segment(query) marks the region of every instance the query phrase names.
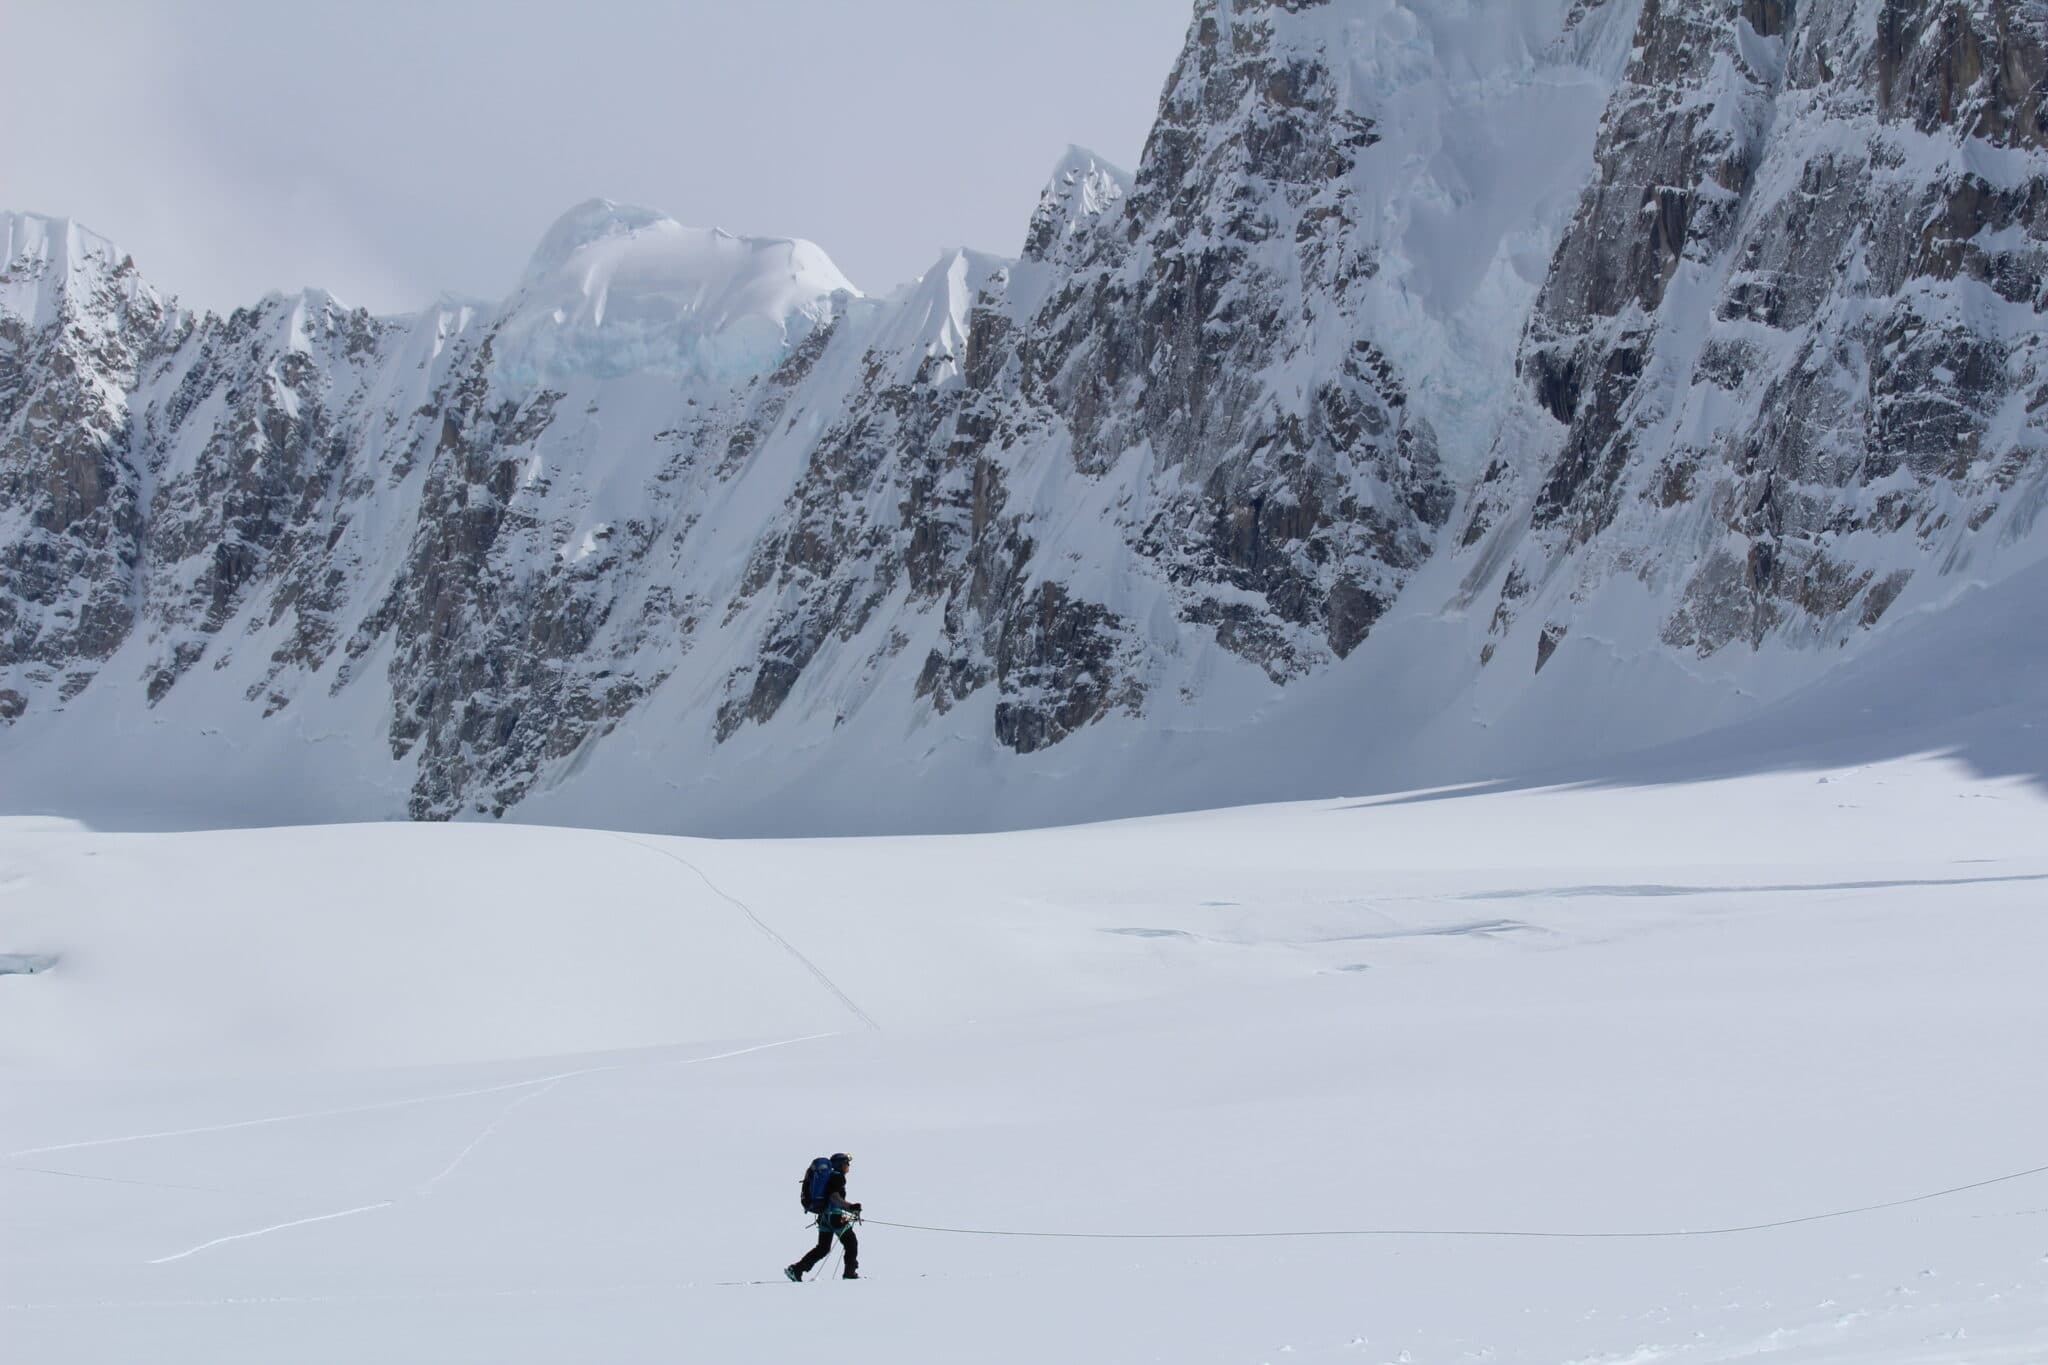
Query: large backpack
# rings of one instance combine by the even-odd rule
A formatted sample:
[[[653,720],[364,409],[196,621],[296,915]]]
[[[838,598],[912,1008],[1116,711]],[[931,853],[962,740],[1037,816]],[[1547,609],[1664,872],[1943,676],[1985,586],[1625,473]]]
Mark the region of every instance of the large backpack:
[[[800,1184],[800,1197],[803,1210],[808,1213],[817,1214],[825,1211],[826,1189],[834,1171],[829,1157],[820,1156],[809,1164]]]

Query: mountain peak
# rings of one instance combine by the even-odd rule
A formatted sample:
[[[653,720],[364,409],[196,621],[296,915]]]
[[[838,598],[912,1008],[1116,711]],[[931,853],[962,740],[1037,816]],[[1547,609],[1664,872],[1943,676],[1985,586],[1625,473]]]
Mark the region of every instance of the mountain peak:
[[[70,270],[92,261],[103,261],[110,270],[122,256],[111,241],[85,228],[70,218],[28,212],[0,211],[0,269],[22,260],[63,261]]]
[[[1085,148],[1071,144],[1056,165],[1042,192],[1027,233],[1023,254],[1026,260],[1064,259],[1074,250],[1068,244],[1092,230],[1095,224],[1118,212],[1133,183],[1133,176]]]
[[[718,228],[688,227],[655,210],[593,198],[570,209],[554,223],[535,251],[499,332],[498,355],[507,372],[527,375],[648,371],[729,376],[770,368],[793,341],[833,314],[835,296],[860,294],[818,245],[800,239],[742,237]]]
[[[577,252],[594,244],[664,224],[675,225],[674,220],[658,211],[635,205],[621,204],[606,198],[594,197],[572,207],[559,216],[544,235],[529,261],[525,276],[529,280],[550,275],[564,267]]]
[[[0,211],[0,313],[10,313],[39,328],[53,321],[68,299],[86,299],[103,290],[111,300],[147,299],[152,307],[160,306],[155,293],[136,276],[132,260],[110,240],[69,218],[26,212]]]

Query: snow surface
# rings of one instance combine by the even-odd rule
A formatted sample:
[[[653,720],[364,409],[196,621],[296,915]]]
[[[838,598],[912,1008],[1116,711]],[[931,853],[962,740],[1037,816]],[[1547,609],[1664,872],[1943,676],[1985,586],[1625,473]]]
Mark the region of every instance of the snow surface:
[[[161,313],[167,302],[139,276],[131,260],[115,243],[68,218],[0,210],[0,316],[19,320],[25,328],[42,329],[67,316],[79,340],[102,345],[118,331],[117,307],[141,304]],[[116,390],[106,394],[110,401],[121,403],[125,398]]]
[[[878,1221],[1038,1231],[1684,1230],[1771,1221],[1901,1199],[2046,1163],[2048,800],[2035,782],[1925,757],[1671,783],[1424,792],[990,836],[728,843],[517,826],[351,826],[166,835],[104,835],[55,819],[0,822],[0,951],[56,957],[49,970],[0,980],[0,1332],[19,1361],[791,1361],[825,1348],[839,1361],[1596,1362],[2016,1362],[2048,1359],[2048,1174],[1840,1219],[1720,1236],[1625,1241],[1427,1236],[1131,1241],[970,1237],[869,1226],[863,1284],[786,1285],[776,1274],[809,1240],[787,1186],[818,1151],[854,1152],[853,1193]]]
[[[1521,0],[1508,7],[1476,0],[1360,0],[1355,4],[1270,16],[1279,41],[1332,59],[1341,83],[1340,104],[1369,118],[1375,142],[1360,153],[1353,176],[1377,267],[1364,297],[1363,331],[1416,386],[1410,397],[1436,431],[1447,470],[1462,485],[1481,473],[1512,401],[1521,391],[1514,360],[1528,314],[1589,176],[1602,114],[1629,59],[1640,0],[1618,0],[1576,12],[1572,0]],[[1273,384],[1282,393],[1295,377],[1282,375]]]
[[[812,327],[832,317],[832,296],[857,297],[859,292],[815,243],[793,239],[739,237],[719,229],[689,228],[656,211],[595,199],[570,209],[544,235],[493,340],[499,377],[518,384],[558,383],[568,376],[609,377],[651,371],[724,383],[772,368]]]
[[[1871,631],[1839,613],[1701,658],[1660,642],[1701,562],[1742,554],[1704,496],[1679,510],[1628,497],[1607,546],[1555,561],[1504,638],[1492,627],[1497,594],[1518,548],[1526,507],[1464,554],[1444,546],[1412,577],[1362,647],[1337,662],[1305,631],[1303,655],[1319,672],[1281,688],[1250,661],[1217,648],[1129,537],[1191,473],[1138,446],[1101,478],[1076,469],[1063,432],[1023,433],[1005,476],[1015,508],[1031,510],[1033,570],[1128,620],[1145,714],[1113,713],[1052,747],[1020,757],[994,738],[994,686],[945,711],[914,698],[944,610],[897,587],[850,637],[825,640],[771,721],[716,740],[717,708],[744,695],[808,590],[737,597],[749,570],[820,508],[803,480],[863,392],[891,380],[959,384],[976,301],[1002,293],[1017,324],[1065,277],[1049,263],[954,251],[887,299],[862,298],[812,245],[686,228],[654,211],[594,199],[563,216],[503,305],[450,302],[383,327],[373,354],[326,341],[333,403],[358,414],[349,499],[325,558],[349,577],[330,615],[338,636],[376,618],[407,562],[446,393],[488,339],[495,365],[545,389],[506,388],[554,421],[504,450],[522,463],[498,563],[567,574],[607,609],[571,672],[639,681],[655,689],[605,734],[548,760],[518,819],[696,834],[958,832],[1216,805],[1544,774],[1610,779],[1634,751],[1708,736],[1714,770],[1781,763],[1781,744],[1837,744],[1828,726],[1793,734],[1787,715],[1823,722],[1849,697],[1874,716],[1849,742],[1857,761],[1949,748],[2000,771],[2048,772],[2048,723],[2035,677],[2048,665],[2047,462],[1979,525],[1959,499],[1940,504],[1922,529],[1836,538],[1873,580],[1911,579]],[[1532,0],[1503,11],[1475,0],[1360,1],[1268,15],[1280,46],[1334,58],[1344,101],[1374,125],[1352,184],[1375,265],[1351,319],[1328,318],[1330,356],[1365,334],[1393,354],[1461,481],[1503,449],[1531,469],[1557,433],[1512,375],[1523,322],[1587,176],[1602,112],[1628,60],[1639,0]],[[53,669],[17,671],[26,718],[0,730],[0,812],[46,812],[135,829],[353,819],[405,812],[424,747],[392,757],[391,645],[281,666],[306,651],[301,623],[271,588],[246,594],[216,632],[182,620],[135,630],[81,694]],[[1040,205],[1066,249],[1126,226],[1129,176],[1070,148]],[[1983,742],[1969,710],[1883,690],[1904,658],[1923,659],[1967,691],[1994,680],[2043,725]],[[904,546],[899,483],[879,478],[833,509],[833,525],[889,533],[841,545],[832,572],[865,587]],[[1965,167],[2006,188],[2026,181],[2024,157],[1885,127],[1902,187]],[[106,279],[114,248],[60,220],[0,214],[6,250]],[[1651,447],[1704,442],[1749,409],[1710,385],[1686,391]],[[258,306],[265,335],[316,348],[340,305],[315,292]],[[144,505],[206,458],[219,411],[200,408],[139,488]],[[192,601],[213,549],[197,540],[182,563],[145,563],[149,604]],[[1693,311],[1671,318],[1673,356],[1697,350],[1716,292],[1685,271],[1673,287]],[[180,410],[186,371],[162,369],[139,380],[132,409],[144,423]],[[756,377],[829,322],[794,401]],[[758,421],[745,457],[684,459],[692,441]],[[209,650],[158,703],[143,690],[180,643]],[[1774,194],[1811,148],[1789,133],[1760,173]],[[1284,407],[1314,392],[1311,373],[1278,366],[1270,396]],[[2032,439],[2017,399],[1994,422],[1992,447]],[[1750,719],[1777,739],[1727,745],[1722,726]],[[1939,315],[1993,304],[1968,292],[1926,302]],[[1570,631],[1535,676],[1545,624]],[[1938,621],[1945,649],[1915,644]],[[1275,269],[1297,254],[1282,233]]]
[[[74,287],[78,277],[112,273],[124,257],[113,243],[67,218],[0,210],[0,313],[20,318],[31,328],[42,328],[56,318],[61,297]]]
[[[1657,782],[1945,753],[1986,774],[2048,778],[2048,563],[2034,563],[1995,583],[1922,575],[1854,653],[1822,648],[1688,658],[1651,643],[1658,604],[1624,581],[1582,606],[1584,626],[1565,639],[1532,687],[1528,659],[1506,652],[1483,670],[1474,663],[1488,612],[1451,607],[1457,564],[1425,568],[1407,606],[1379,623],[1375,647],[1280,692],[1249,668],[1207,676],[1200,699],[1140,720],[1115,715],[1040,753],[1019,757],[986,742],[994,698],[981,693],[909,737],[884,708],[858,709],[862,689],[909,686],[926,642],[917,639],[879,673],[827,672],[800,680],[786,731],[746,726],[715,750],[702,719],[718,698],[722,668],[678,677],[517,812],[533,822],[710,834],[960,832],[1228,804],[1475,782]],[[209,692],[201,685],[240,674],[200,670],[143,714],[116,688],[88,688],[58,725],[9,729],[0,770],[0,813],[82,818],[100,829],[164,830],[357,819],[364,808],[402,810],[412,770],[390,757],[384,695],[356,686],[247,727],[240,690]],[[577,418],[590,461],[548,468],[574,517],[555,549],[571,557],[597,528],[635,515],[632,451],[661,418],[656,406],[622,407]],[[702,563],[731,579],[798,451],[770,440],[739,479],[704,493]],[[137,677],[150,655],[139,635],[107,667]],[[135,781],[133,751],[144,746],[154,766],[179,778],[153,786]],[[389,557],[403,539],[364,516],[360,533]],[[405,506],[402,488],[387,493],[377,513],[395,523]],[[258,634],[239,654],[261,660],[277,641]],[[379,675],[389,660],[380,649],[357,666],[363,676]],[[379,591],[397,566],[384,559],[364,579]],[[583,412],[575,387],[565,409]]]

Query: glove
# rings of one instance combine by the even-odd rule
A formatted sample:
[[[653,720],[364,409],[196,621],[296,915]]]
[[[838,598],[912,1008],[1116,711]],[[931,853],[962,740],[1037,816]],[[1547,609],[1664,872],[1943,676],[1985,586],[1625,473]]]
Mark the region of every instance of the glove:
[[[862,1211],[862,1205],[859,1203],[849,1203],[846,1207],[858,1216]]]

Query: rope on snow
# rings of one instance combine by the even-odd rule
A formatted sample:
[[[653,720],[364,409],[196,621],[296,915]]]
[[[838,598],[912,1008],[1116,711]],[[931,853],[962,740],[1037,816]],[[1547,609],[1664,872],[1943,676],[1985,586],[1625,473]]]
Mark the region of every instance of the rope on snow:
[[[1548,1230],[1391,1228],[1248,1231],[1233,1232],[1094,1232],[958,1228],[864,1219],[873,1225],[934,1233],[981,1236],[1126,1240],[1186,1240],[1339,1237],[1451,1237],[1549,1239],[1654,1239],[1716,1236],[1761,1231],[1869,1213],[1940,1198],[2048,1172],[2048,1164],[1905,1198],[1767,1222],[1722,1227],[1661,1230],[1552,1231]]]

